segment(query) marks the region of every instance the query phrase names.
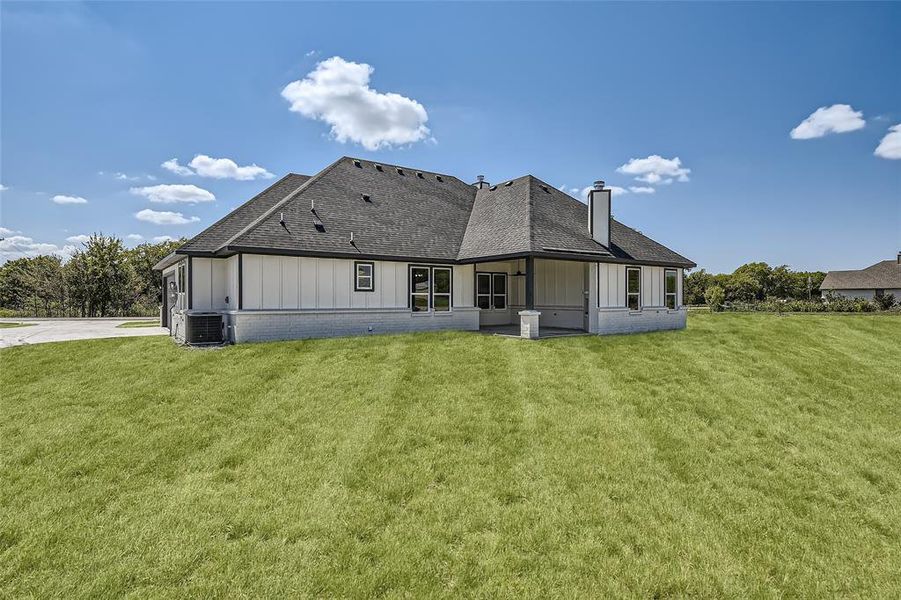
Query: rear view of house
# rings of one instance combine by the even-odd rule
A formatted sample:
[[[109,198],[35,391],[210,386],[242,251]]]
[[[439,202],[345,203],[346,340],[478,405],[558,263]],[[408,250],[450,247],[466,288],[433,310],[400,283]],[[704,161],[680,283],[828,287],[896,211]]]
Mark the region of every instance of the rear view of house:
[[[821,284],[820,289],[824,294],[847,298],[857,298],[871,300],[891,294],[901,302],[901,252],[899,252],[896,259],[882,261],[864,269],[841,271],[829,271]]]
[[[470,185],[452,176],[344,157],[312,176],[289,174],[196,236],[155,267],[162,272],[165,290],[162,322],[178,340],[235,342],[446,329],[471,330],[525,324],[535,333],[544,327],[608,334],[684,328],[687,314],[681,304],[683,270],[696,264],[611,217],[611,191],[598,181],[585,204],[530,175],[490,185],[482,179]]]

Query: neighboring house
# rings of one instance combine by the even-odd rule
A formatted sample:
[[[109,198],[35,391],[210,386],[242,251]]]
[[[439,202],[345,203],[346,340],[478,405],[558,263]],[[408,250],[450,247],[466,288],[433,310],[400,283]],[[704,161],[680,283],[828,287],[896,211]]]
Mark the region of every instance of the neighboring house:
[[[824,296],[828,294],[848,298],[860,298],[869,300],[889,294],[894,295],[896,301],[901,301],[901,251],[895,260],[886,260],[860,270],[836,271],[829,271],[820,286]]]
[[[313,176],[289,174],[206,229],[154,267],[162,272],[166,291],[162,320],[176,338],[192,340],[216,338],[218,327],[231,342],[446,329],[469,330],[530,322],[532,336],[537,328],[565,328],[601,334],[684,328],[687,318],[682,303],[683,270],[696,264],[610,217],[610,191],[598,181],[587,205],[530,175],[492,185],[482,180],[470,185],[452,176],[344,157]]]

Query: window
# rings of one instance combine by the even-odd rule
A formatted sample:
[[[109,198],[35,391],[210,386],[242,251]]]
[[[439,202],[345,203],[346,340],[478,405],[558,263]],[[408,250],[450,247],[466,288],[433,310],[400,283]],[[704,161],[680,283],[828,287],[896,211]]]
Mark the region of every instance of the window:
[[[359,291],[370,292],[374,291],[374,263],[370,262],[363,262],[355,261],[354,266],[355,277],[354,286],[354,291]]]
[[[501,274],[495,273],[492,278],[492,291],[493,307],[496,309],[506,309],[506,274]]]
[[[430,267],[411,267],[410,274],[410,287],[411,297],[410,304],[412,311],[416,312],[429,310],[429,294],[431,277],[430,276]]]
[[[884,297],[885,293],[884,289],[876,289],[875,292],[875,298],[880,299]]]
[[[449,268],[432,267],[433,288],[432,295],[432,304],[433,310],[445,312],[450,310],[451,306],[451,284],[452,270]]]
[[[677,291],[678,287],[677,282],[677,271],[674,269],[666,269],[664,272],[664,292],[665,306],[670,309],[677,309]]]
[[[502,310],[507,308],[507,274],[503,273],[487,273],[481,272],[476,274],[476,304],[480,309],[487,310],[493,309]]]
[[[429,311],[444,312],[450,311],[452,306],[452,268],[448,267],[410,266],[410,307],[413,312],[425,312]]]
[[[186,268],[184,264],[180,264],[178,267],[178,292],[186,292]]]
[[[641,306],[641,269],[637,267],[627,267],[626,272],[626,295],[627,307],[632,310],[640,310]]]
[[[487,310],[491,308],[491,285],[492,275],[489,273],[477,273],[476,290],[476,295],[477,305],[480,309]]]

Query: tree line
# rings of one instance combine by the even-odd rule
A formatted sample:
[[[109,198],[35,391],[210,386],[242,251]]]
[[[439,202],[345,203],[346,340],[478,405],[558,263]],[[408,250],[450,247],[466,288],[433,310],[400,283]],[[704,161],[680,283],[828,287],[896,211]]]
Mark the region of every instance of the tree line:
[[[184,240],[141,244],[133,248],[126,248],[120,238],[95,233],[68,260],[52,255],[43,255],[12,260],[0,266],[0,313],[11,316],[64,317],[156,316],[162,300],[161,274],[152,270],[155,264],[182,244]]]
[[[751,304],[768,300],[818,300],[822,297],[819,288],[826,275],[823,271],[793,271],[786,264],[773,268],[763,262],[752,262],[740,266],[732,274],[711,274],[702,269],[686,276],[684,282],[684,302],[689,305],[707,304],[707,292],[712,288],[718,288],[721,293],[723,302]]]

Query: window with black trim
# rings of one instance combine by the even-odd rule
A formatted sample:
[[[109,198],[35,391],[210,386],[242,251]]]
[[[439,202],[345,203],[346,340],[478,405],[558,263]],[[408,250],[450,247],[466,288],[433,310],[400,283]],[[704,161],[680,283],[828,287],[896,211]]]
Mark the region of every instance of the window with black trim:
[[[480,309],[487,310],[493,309],[502,310],[507,308],[507,274],[503,273],[490,273],[480,272],[476,274],[476,304]]]
[[[178,292],[186,292],[186,267],[183,263],[178,265]]]
[[[366,262],[354,261],[354,291],[370,292],[374,291],[374,263],[370,262]]]
[[[677,281],[678,274],[676,269],[665,269],[664,274],[664,294],[665,306],[670,309],[675,309],[677,306],[677,292],[678,288]]]
[[[432,267],[432,306],[433,310],[441,312],[449,311],[451,307],[451,286],[452,272],[451,268],[437,267]]]
[[[429,311],[442,312],[449,312],[452,307],[452,267],[414,266],[410,267],[409,273],[410,307],[413,312],[425,312]]]
[[[627,307],[632,310],[640,310],[641,306],[641,269],[637,267],[626,267],[626,295]]]
[[[492,278],[490,273],[476,273],[476,304],[480,309],[487,310],[491,308],[491,286]]]

